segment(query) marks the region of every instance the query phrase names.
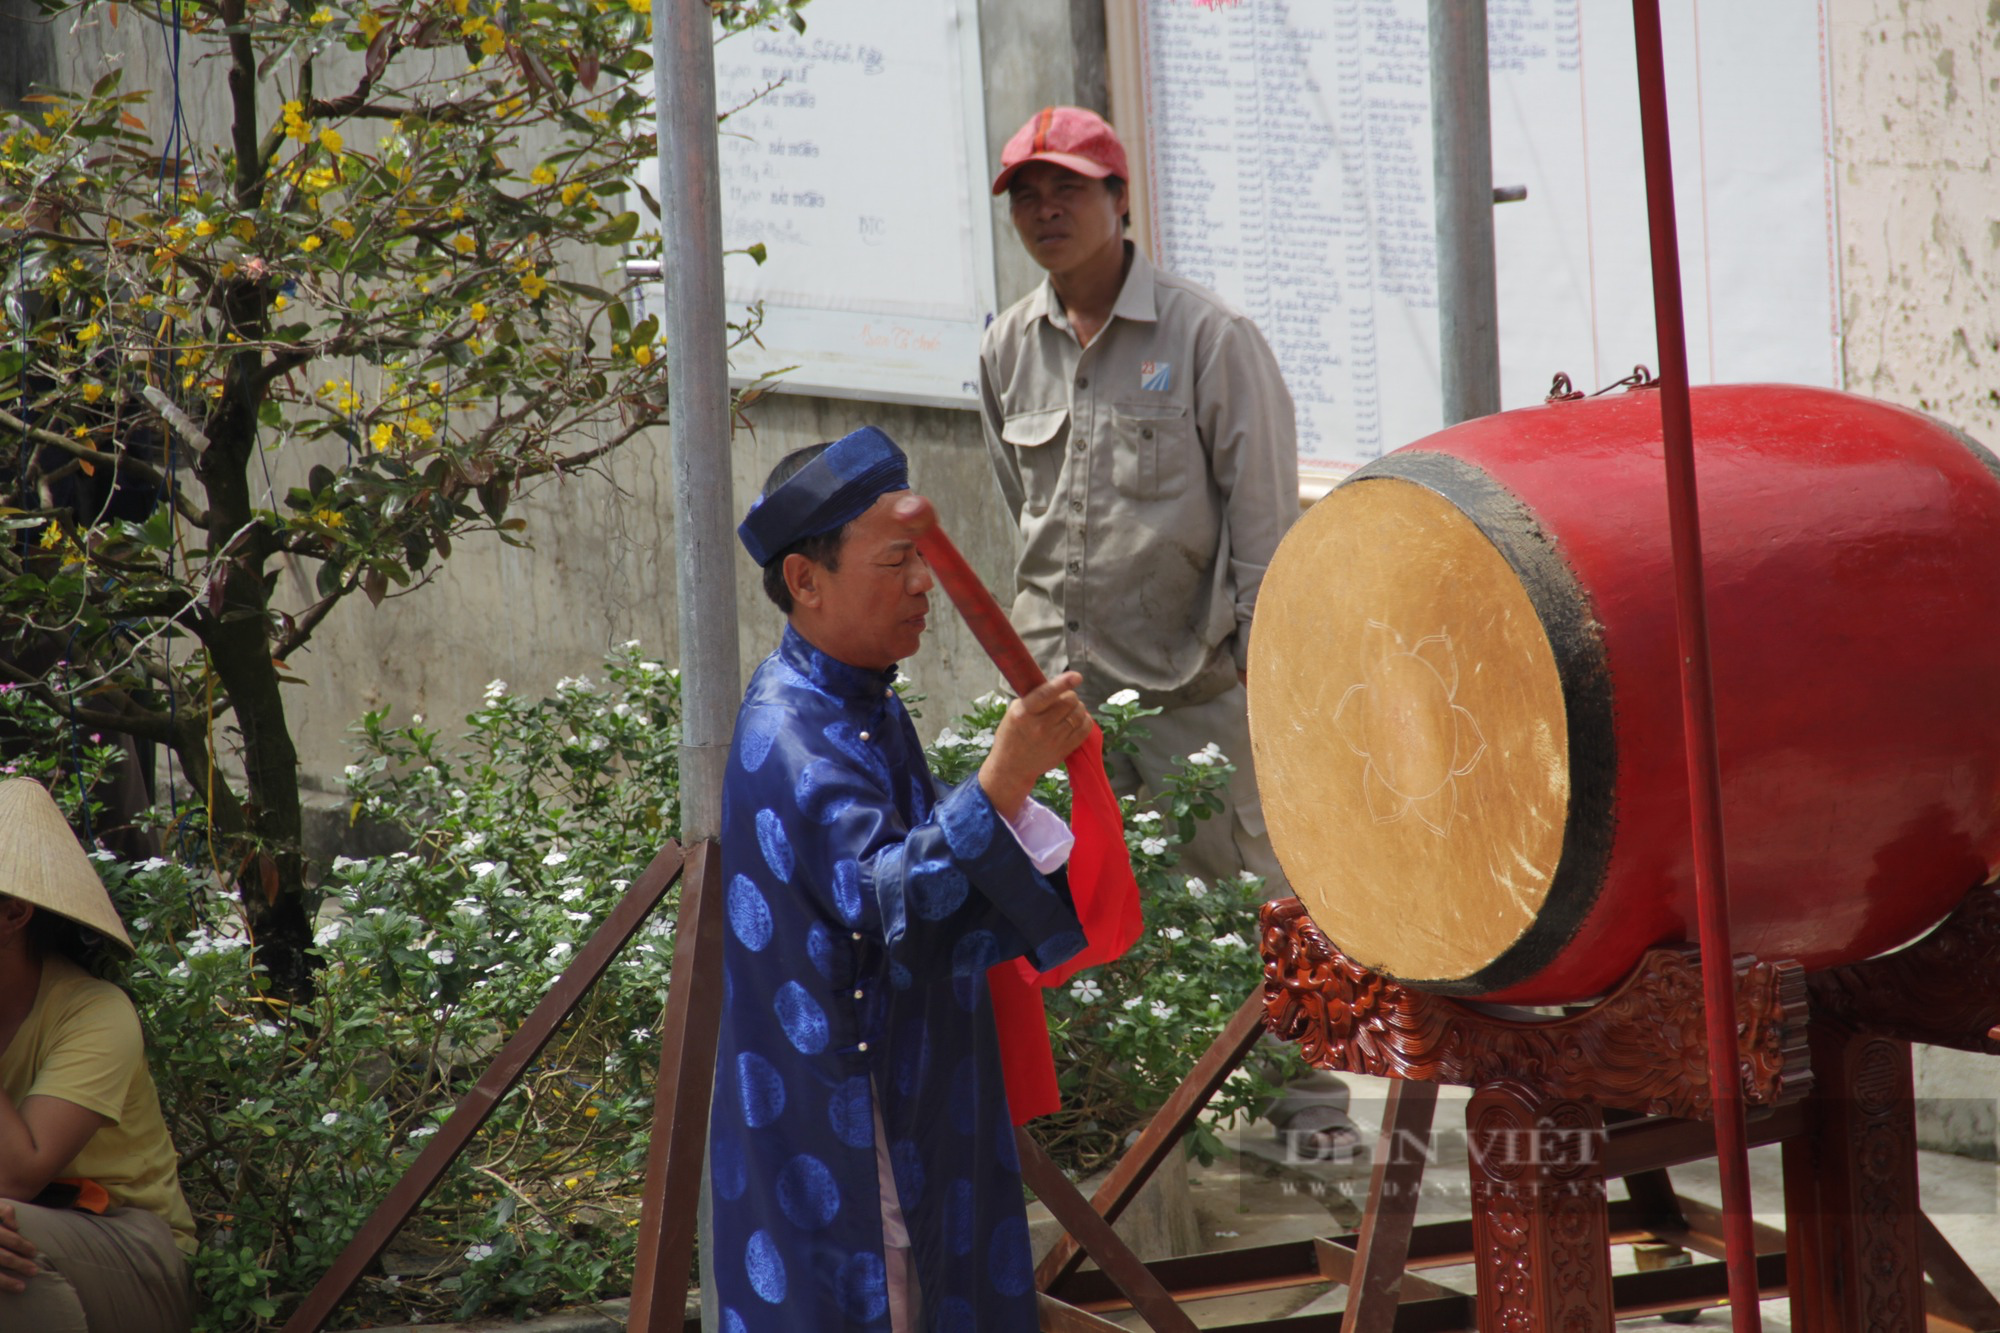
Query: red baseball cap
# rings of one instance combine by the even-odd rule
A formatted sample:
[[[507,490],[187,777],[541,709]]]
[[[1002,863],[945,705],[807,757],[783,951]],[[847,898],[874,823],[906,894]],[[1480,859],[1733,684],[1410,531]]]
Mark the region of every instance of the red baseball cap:
[[[1130,177],[1126,152],[1114,129],[1100,116],[1087,109],[1071,106],[1050,106],[1035,114],[1006,144],[1001,155],[1002,169],[993,182],[992,194],[1004,194],[1015,172],[1030,162],[1045,161],[1097,180],[1114,176],[1127,181]]]

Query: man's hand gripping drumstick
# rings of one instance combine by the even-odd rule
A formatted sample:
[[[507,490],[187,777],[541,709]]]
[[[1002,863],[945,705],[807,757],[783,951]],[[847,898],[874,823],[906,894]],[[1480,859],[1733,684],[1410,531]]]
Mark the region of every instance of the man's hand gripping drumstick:
[[[896,502],[892,514],[902,524],[933,573],[1016,694],[996,732],[993,746],[979,772],[980,785],[1002,817],[1015,818],[1041,775],[1054,768],[1088,738],[1092,724],[1087,710],[1075,693],[1082,676],[1072,671],[1047,680],[991,595],[940,526],[932,502],[913,493]]]

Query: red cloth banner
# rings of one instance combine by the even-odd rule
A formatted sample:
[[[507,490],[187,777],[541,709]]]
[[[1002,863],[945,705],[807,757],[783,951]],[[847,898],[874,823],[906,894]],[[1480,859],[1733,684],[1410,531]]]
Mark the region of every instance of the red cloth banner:
[[[1104,769],[1102,731],[1093,724],[1085,740],[1066,760],[1072,799],[1070,824],[1076,840],[1068,862],[1068,883],[1087,943],[1079,955],[1043,973],[1017,958],[988,971],[1010,1111],[1017,1126],[1059,1108],[1059,1094],[1041,989],[1061,984],[1082,969],[1116,960],[1135,942],[1143,926],[1139,895],[1125,840],[1121,809]],[[918,531],[914,541],[940,584],[1016,693],[1024,695],[1044,684],[1046,679],[994,598],[939,526],[929,502],[912,496],[907,521]]]

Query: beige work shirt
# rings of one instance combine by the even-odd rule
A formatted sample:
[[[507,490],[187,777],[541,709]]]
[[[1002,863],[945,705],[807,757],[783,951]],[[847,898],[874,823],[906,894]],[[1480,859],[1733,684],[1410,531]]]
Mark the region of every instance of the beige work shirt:
[[[985,332],[981,355],[982,415],[998,484],[1023,536],[1011,619],[1045,671],[1080,670],[1093,701],[1123,687],[1136,688],[1148,704],[1172,706],[1204,701],[1229,689],[1248,660],[1251,622],[1260,582],[1282,534],[1299,513],[1295,411],[1272,352],[1252,322],[1209,291],[1156,269],[1128,243],[1131,265],[1108,322],[1087,348],[1081,346],[1049,281],[998,316]]]

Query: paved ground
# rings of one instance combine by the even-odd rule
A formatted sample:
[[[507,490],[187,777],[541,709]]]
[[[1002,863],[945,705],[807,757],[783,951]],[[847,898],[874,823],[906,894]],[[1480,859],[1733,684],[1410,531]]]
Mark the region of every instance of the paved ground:
[[[1202,1249],[1231,1249],[1347,1231],[1358,1221],[1367,1183],[1366,1156],[1344,1166],[1289,1160],[1267,1125],[1257,1124],[1229,1136],[1236,1154],[1206,1167],[1190,1163],[1189,1182]],[[1989,1287],[2000,1292],[2000,1169],[1989,1163],[1926,1151],[1920,1163],[1924,1208]],[[1195,1303],[1187,1308],[1199,1327],[1341,1310],[1344,1298],[1339,1288],[1315,1285]],[[1430,1171],[1436,1219],[1466,1215],[1448,1195],[1465,1181],[1463,1144],[1453,1132],[1463,1126],[1464,1089],[1443,1089],[1437,1113],[1439,1161]],[[625,1302],[618,1301],[520,1324],[502,1320],[452,1327],[428,1326],[426,1333],[505,1329],[525,1333],[613,1333],[624,1328]],[[1778,1149],[1768,1148],[1752,1152],[1753,1200],[1758,1220],[1782,1228],[1782,1190]],[[1370,1143],[1379,1125],[1382,1080],[1355,1079],[1353,1115]],[[1721,1195],[1712,1163],[1674,1169],[1675,1188],[1690,1198],[1716,1203]],[[1475,1284],[1471,1268],[1425,1270],[1429,1279],[1470,1294]],[[1780,1299],[1762,1303],[1763,1325],[1776,1333],[1791,1329],[1789,1305]],[[1720,1333],[1729,1326],[1725,1310],[1704,1312],[1693,1327]],[[1686,1328],[1654,1318],[1621,1324],[1628,1333]],[[1613,1248],[1613,1272],[1632,1272],[1635,1265],[1630,1247]],[[1146,1327],[1130,1313],[1105,1316],[1130,1329]]]

